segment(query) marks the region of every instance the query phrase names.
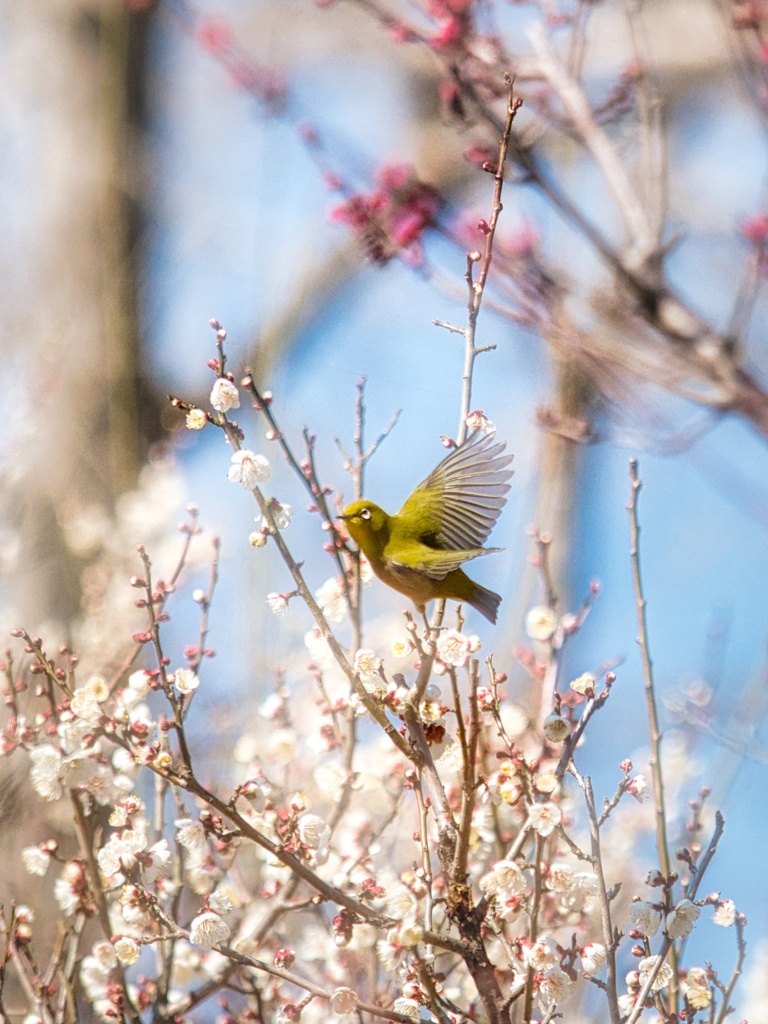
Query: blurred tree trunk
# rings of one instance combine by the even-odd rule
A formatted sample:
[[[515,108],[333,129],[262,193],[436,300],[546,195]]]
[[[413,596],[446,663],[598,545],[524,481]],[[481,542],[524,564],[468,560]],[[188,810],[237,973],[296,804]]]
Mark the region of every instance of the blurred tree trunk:
[[[118,495],[135,481],[141,454],[137,409],[137,366],[138,344],[137,281],[138,210],[146,177],[142,152],[144,42],[151,13],[128,13],[122,0],[27,0],[23,4],[6,0],[0,9],[9,45],[2,105],[11,119],[11,145],[21,155],[12,185],[18,204],[18,243],[2,257],[11,287],[4,301],[16,347],[10,357],[33,369],[31,392],[19,397],[27,414],[11,438],[7,485],[19,538],[20,561],[14,568],[12,604],[26,622],[69,619],[79,608],[78,564],[68,550],[61,527],[62,516],[86,502],[109,510]]]

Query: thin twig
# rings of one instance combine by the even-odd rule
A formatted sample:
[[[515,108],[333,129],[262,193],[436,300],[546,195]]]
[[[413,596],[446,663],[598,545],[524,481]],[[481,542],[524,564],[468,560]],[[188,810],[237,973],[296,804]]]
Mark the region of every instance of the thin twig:
[[[631,486],[630,500],[627,506],[630,525],[630,553],[638,630],[638,643],[642,660],[646,706],[651,743],[650,767],[652,772],[656,826],[656,839],[660,868],[666,878],[671,874],[671,864],[668,847],[661,754],[661,732],[656,704],[652,662],[649,646],[646,612],[646,602],[643,591],[639,555],[639,540],[638,497],[642,485],[638,477],[638,463],[633,457],[629,462]]]

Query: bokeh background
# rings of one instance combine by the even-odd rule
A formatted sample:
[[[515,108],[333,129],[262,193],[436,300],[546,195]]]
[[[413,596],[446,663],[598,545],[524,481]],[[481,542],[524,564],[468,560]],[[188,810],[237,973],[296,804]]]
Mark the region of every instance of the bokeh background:
[[[438,437],[457,432],[463,353],[461,340],[431,322],[465,323],[464,262],[472,222],[491,213],[492,179],[462,154],[474,144],[496,145],[482,118],[460,117],[439,99],[451,58],[436,45],[402,44],[378,4],[300,0],[110,2],[2,0],[0,36],[5,82],[0,99],[1,307],[4,332],[2,623],[58,638],[119,630],[121,603],[101,576],[105,549],[130,566],[134,544],[173,530],[188,501],[198,505],[203,525],[222,539],[221,573],[209,640],[217,651],[206,698],[220,715],[218,736],[200,735],[212,756],[226,757],[245,709],[265,694],[286,651],[301,649],[310,618],[296,603],[284,619],[271,616],[264,595],[290,587],[282,566],[247,543],[256,509],[226,478],[230,455],[217,431],[186,432],[168,393],[203,405],[211,385],[212,316],[227,328],[230,367],[238,378],[247,365],[272,393],[279,425],[298,448],[304,425],[315,433],[321,477],[349,497],[353,489],[334,439],[351,446],[357,382],[365,376],[366,433],[372,441],[400,408],[400,420],[367,469],[366,494],[392,512],[444,454]],[[505,596],[498,628],[471,621],[510,678],[508,693],[522,702],[531,699],[531,681],[516,661],[527,610],[545,597],[531,558],[531,526],[550,532],[560,611],[575,610],[598,579],[602,595],[564,655],[563,681],[617,659],[618,683],[582,758],[603,793],[612,793],[622,757],[648,758],[626,514],[629,456],[640,458],[642,558],[652,653],[673,775],[684,771],[675,813],[706,784],[726,819],[726,834],[707,883],[747,912],[753,966],[768,935],[766,782],[768,438],[758,419],[714,407],[655,343],[638,369],[647,326],[618,311],[626,301],[616,274],[575,223],[518,173],[506,187],[498,245],[531,288],[533,262],[549,283],[533,296],[539,308],[568,324],[550,333],[521,309],[510,279],[494,279],[480,319],[478,343],[497,346],[477,362],[473,396],[516,455],[511,498],[491,541],[505,551],[478,564],[476,577]],[[584,51],[580,74],[595,105],[611,103],[604,127],[617,155],[664,215],[665,271],[672,288],[719,334],[732,336],[757,387],[768,384],[761,250],[766,173],[768,111],[760,30],[733,27],[742,5],[706,0],[606,3],[479,5],[479,24],[505,41],[525,104],[519,135],[587,220],[620,248],[623,228],[603,179],[542,82],[529,74],[536,26],[548,21],[553,48],[577,36]],[[372,265],[333,210],[343,196],[328,186],[337,175],[350,191],[372,192],[382,165],[407,163],[445,198],[442,211],[421,238],[423,253]],[[242,409],[247,445],[274,458],[273,494],[298,509],[289,538],[314,586],[332,575],[318,523],[253,411]],[[667,153],[659,179],[642,177],[641,105],[652,95]],[[376,583],[365,595],[372,637],[401,631],[401,599]],[[690,940],[726,972],[735,957],[731,935],[707,923]],[[169,625],[177,656],[194,637],[194,605]],[[759,1003],[757,968],[735,1003],[741,1013]],[[401,13],[429,33],[436,23],[406,4]],[[635,86],[639,51],[654,92]],[[21,787],[12,764],[3,764],[7,794]],[[188,583],[204,585],[202,563]]]

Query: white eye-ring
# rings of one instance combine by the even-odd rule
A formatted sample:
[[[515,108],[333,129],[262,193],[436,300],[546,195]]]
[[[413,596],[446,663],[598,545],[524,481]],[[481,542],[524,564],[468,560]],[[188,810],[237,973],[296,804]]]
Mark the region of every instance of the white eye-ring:
[[[360,513],[360,518],[366,520],[370,520],[371,516],[371,511],[367,508],[363,508]]]

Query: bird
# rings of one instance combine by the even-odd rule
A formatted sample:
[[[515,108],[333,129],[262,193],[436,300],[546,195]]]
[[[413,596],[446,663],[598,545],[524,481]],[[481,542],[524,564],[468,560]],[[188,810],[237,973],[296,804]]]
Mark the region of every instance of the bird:
[[[446,598],[468,603],[492,623],[496,623],[501,596],[473,581],[460,567],[465,561],[502,550],[482,546],[493,528],[505,503],[513,470],[507,469],[514,456],[504,454],[506,442],[496,442],[494,433],[484,433],[479,427],[461,445],[454,448],[413,492],[399,511],[392,516],[366,498],[347,505],[338,517],[367,559],[375,575],[389,586],[410,598],[423,615],[430,600]]]

